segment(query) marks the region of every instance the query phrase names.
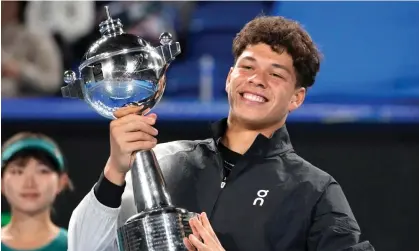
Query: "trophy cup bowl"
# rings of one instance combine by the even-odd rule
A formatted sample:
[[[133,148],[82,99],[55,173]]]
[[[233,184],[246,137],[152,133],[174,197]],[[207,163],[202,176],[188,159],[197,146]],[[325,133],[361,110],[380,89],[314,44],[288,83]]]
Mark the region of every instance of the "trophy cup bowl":
[[[166,32],[160,36],[160,46],[154,47],[142,38],[124,32],[120,20],[111,18],[107,7],[105,7],[108,18],[99,25],[102,37],[92,44],[84,56],[79,67],[79,77],[72,71],[66,71],[64,75],[64,81],[68,84],[62,88],[62,97],[82,99],[104,118],[115,119],[114,112],[122,107],[133,106],[141,107],[141,114],[148,109],[152,109],[161,99],[166,85],[166,72],[169,65],[181,51],[179,43],[173,42],[171,34]],[[174,251],[187,250],[183,243],[183,238],[192,233],[188,220],[197,214],[174,206],[166,189],[164,178],[154,153],[152,150],[134,152],[131,169],[134,198],[138,213],[127,220],[125,224],[117,230],[119,251]]]

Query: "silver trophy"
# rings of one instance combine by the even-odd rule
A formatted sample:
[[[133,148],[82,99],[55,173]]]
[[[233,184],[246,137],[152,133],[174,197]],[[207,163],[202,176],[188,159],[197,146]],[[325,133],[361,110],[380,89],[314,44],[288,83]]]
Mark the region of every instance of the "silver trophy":
[[[62,88],[62,95],[67,98],[75,98],[82,99],[101,115],[110,119],[115,119],[114,112],[122,107],[131,106],[141,107],[141,112],[154,107],[160,100],[164,91],[166,83],[165,75],[169,65],[181,51],[179,42],[172,42],[172,36],[166,32],[160,36],[160,46],[154,47],[141,38],[124,32],[120,20],[111,18],[107,7],[105,7],[108,19],[102,22],[99,27],[102,37],[92,44],[84,56],[79,68],[79,79],[73,71],[65,71],[64,81],[68,84]],[[123,226],[118,229],[118,243],[120,251],[173,251],[186,250],[182,239],[192,233],[189,223],[189,219],[197,214],[176,207],[172,204],[170,196],[166,190],[165,183],[160,167],[152,150],[135,152],[131,167],[134,198],[138,213],[129,219]]]

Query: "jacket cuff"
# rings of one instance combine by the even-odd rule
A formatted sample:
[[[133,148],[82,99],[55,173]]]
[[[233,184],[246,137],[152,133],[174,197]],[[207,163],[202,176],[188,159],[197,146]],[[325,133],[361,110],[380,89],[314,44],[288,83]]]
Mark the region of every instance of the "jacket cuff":
[[[102,204],[107,207],[114,208],[118,208],[119,206],[120,208],[123,191],[124,193],[126,183],[125,183],[121,186],[119,186],[111,182],[105,177],[104,173],[103,171],[97,183],[94,188],[94,194],[97,200]]]

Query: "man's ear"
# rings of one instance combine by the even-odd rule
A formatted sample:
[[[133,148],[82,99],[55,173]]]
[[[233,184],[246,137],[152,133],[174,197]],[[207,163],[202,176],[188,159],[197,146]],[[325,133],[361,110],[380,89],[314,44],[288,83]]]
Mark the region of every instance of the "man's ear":
[[[230,67],[230,70],[227,77],[226,82],[225,90],[228,94],[228,90],[231,77],[231,74],[233,70],[233,67]]]
[[[305,99],[306,93],[306,88],[302,87],[298,88],[297,88],[294,93],[289,104],[289,109],[288,107],[289,112],[291,112],[299,108],[303,103]]]

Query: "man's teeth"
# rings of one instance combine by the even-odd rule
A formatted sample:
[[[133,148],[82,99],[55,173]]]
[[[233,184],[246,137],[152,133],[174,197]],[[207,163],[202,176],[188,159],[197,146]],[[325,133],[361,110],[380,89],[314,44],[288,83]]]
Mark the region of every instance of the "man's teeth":
[[[246,99],[250,101],[258,102],[262,103],[265,102],[265,98],[264,98],[260,96],[248,93],[244,93],[243,96]]]

